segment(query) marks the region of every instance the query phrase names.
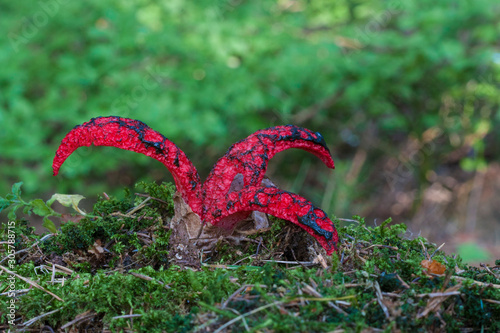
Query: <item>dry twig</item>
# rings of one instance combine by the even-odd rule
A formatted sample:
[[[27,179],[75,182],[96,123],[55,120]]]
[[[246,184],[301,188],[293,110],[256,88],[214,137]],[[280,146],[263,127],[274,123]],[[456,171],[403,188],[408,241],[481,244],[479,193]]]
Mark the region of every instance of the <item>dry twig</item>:
[[[34,318],[33,318],[26,322],[21,325],[25,327],[25,328],[30,326],[36,322],[37,321],[43,318],[52,314],[56,313],[62,309],[60,308],[54,310],[43,314]]]
[[[96,315],[96,313],[95,313],[90,310],[76,316],[75,319],[70,322],[67,323],[62,326],[61,325],[61,329],[65,329],[76,324],[78,324],[89,320],[95,317]]]
[[[130,272],[130,274],[141,279],[149,281],[154,281],[158,283],[164,287],[166,289],[171,289],[171,287],[163,282],[145,275],[133,272]]]
[[[447,300],[451,296],[461,294],[456,292],[462,287],[461,283],[449,288],[443,292],[439,293],[433,293],[417,295],[421,297],[428,296],[432,299],[428,303],[425,309],[421,312],[417,314],[417,319],[425,317],[432,312],[437,312],[442,303]]]
[[[304,286],[303,291],[308,294],[319,298],[324,298],[322,294],[309,285],[305,283],[303,283]],[[332,302],[330,301],[327,302],[328,306],[329,306],[334,309],[338,312],[342,314],[347,316],[348,314],[339,307]]]
[[[262,306],[251,311],[241,315],[229,321],[223,325],[218,328],[218,329],[214,331],[214,333],[218,333],[220,332],[227,327],[240,320],[248,316],[263,310],[272,306],[276,306],[284,303],[281,301],[275,301],[275,302]]]
[[[23,253],[28,251],[32,248],[36,246],[40,243],[53,236],[55,234],[47,234],[31,245],[30,247],[22,249],[12,254],[8,255],[2,259],[0,260],[0,264],[9,258],[9,257],[14,256],[18,254]]]
[[[22,280],[36,288],[41,290],[50,295],[58,300],[62,302],[64,302],[65,301],[58,296],[42,287],[35,282],[29,279],[19,275],[16,273],[12,271],[11,271],[5,267],[0,265],[0,269],[4,270],[5,272],[14,276]]]

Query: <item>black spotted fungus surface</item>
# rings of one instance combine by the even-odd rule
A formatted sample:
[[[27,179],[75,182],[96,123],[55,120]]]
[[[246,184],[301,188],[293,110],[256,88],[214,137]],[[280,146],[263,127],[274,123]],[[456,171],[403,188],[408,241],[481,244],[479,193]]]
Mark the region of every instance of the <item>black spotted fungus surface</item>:
[[[326,213],[301,196],[272,187],[266,187],[262,185],[269,160],[278,152],[291,148],[299,148],[315,154],[330,168],[334,168],[334,163],[322,135],[307,129],[291,125],[274,127],[258,131],[231,146],[224,156],[217,161],[205,182],[201,183],[197,170],[181,149],[164,136],[153,130],[141,121],[125,118],[111,116],[94,118],[87,122],[74,128],[66,135],[56,153],[53,163],[53,171],[56,176],[64,161],[80,146],[111,146],[140,153],[162,162],[173,175],[177,189],[184,201],[200,219],[200,229],[207,221],[214,226],[231,231],[239,221],[249,216],[252,211],[258,211],[284,219],[297,225],[316,238],[329,256],[337,250],[338,234],[332,221],[327,217]],[[235,192],[231,192],[231,186],[236,178],[242,175],[242,188]],[[177,236],[184,238],[182,231]]]

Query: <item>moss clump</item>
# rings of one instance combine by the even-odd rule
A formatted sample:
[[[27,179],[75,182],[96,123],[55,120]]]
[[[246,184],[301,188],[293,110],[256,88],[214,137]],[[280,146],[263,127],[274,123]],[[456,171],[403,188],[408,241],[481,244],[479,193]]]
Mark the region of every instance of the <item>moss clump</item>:
[[[69,253],[77,253],[80,257],[79,263],[83,262],[87,268],[87,263],[95,264],[90,266],[95,268],[105,265],[112,267],[122,263],[129,258],[136,258],[135,262],[140,261],[147,262],[155,267],[167,264],[169,230],[165,226],[165,219],[173,214],[173,205],[172,196],[176,189],[170,182],[159,185],[152,183],[140,183],[135,187],[143,188],[146,193],[142,195],[133,195],[130,190],[125,190],[124,199],[100,197],[94,206],[93,212],[77,222],[68,221],[63,223],[58,234],[39,245],[45,255],[59,257]],[[93,250],[89,259],[87,251],[93,247],[100,247],[106,250],[100,255]]]
[[[33,318],[40,317],[30,327],[49,327],[53,329],[84,328],[157,332],[203,332],[227,326],[227,331],[295,332],[300,331],[326,332],[341,329],[352,331],[367,329],[418,331],[500,330],[500,291],[499,266],[481,269],[463,264],[460,258],[443,253],[422,237],[406,237],[406,226],[388,221],[377,227],[367,226],[362,218],[356,217],[349,223],[335,219],[342,240],[338,256],[327,258],[316,248],[312,238],[288,222],[271,218],[271,227],[266,232],[251,234],[236,245],[220,238],[215,249],[209,252],[200,252],[201,269],[184,269],[168,262],[169,236],[168,222],[173,213],[172,195],[175,189],[169,184],[142,183],[141,187],[146,194],[133,194],[128,190],[123,199],[100,198],[92,212],[78,222],[67,222],[62,225],[58,234],[48,239],[36,236],[23,220],[15,220],[16,251],[20,251],[11,270],[41,286],[42,290],[16,277],[14,298],[0,297],[0,315],[2,323],[9,323],[7,308],[11,299],[15,299],[16,319],[11,323],[18,328]],[[421,265],[424,259],[436,260],[436,265],[447,270],[439,276]],[[320,261],[306,260],[307,257],[325,259],[326,267]],[[8,228],[2,224],[2,237],[7,237]],[[2,270],[1,282],[8,278],[9,274]]]

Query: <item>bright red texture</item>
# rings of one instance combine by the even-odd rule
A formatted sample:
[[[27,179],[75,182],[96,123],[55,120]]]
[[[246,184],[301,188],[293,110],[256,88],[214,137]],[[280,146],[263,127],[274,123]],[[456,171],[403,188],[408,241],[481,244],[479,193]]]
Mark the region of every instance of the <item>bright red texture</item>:
[[[94,118],[84,124],[77,126],[66,135],[56,153],[53,164],[54,176],[64,162],[79,146],[111,146],[144,154],[162,162],[173,175],[178,190],[194,212],[198,214],[203,221],[228,229],[233,228],[236,222],[253,211],[260,211],[289,221],[298,225],[318,240],[329,255],[337,251],[338,235],[333,223],[324,212],[305,199],[295,194],[281,190],[275,187],[264,187],[262,183],[269,161],[275,154],[290,148],[299,148],[315,154],[330,168],[334,168],[334,164],[325,142],[321,135],[304,128],[291,125],[274,127],[258,131],[231,146],[224,156],[217,161],[204,184],[202,184],[196,169],[181,149],[161,134],[153,130],[143,123],[136,120],[112,116]],[[238,174],[242,179],[242,188],[231,192],[231,185]]]

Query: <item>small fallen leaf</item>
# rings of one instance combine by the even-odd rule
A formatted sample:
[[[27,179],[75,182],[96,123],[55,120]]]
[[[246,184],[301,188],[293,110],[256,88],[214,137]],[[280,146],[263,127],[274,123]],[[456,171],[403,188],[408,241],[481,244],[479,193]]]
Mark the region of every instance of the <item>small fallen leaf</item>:
[[[85,218],[86,217],[82,215],[70,214],[61,214],[61,220],[64,221],[71,221],[77,223],[81,220]]]
[[[433,274],[437,274],[439,275],[444,274],[446,270],[446,266],[442,264],[435,260],[429,261],[431,260],[422,260],[421,262],[421,266],[426,269],[429,273]]]
[[[88,251],[88,252],[93,254],[99,259],[101,258],[104,252],[104,249],[100,240],[99,239],[95,241],[93,245]]]

